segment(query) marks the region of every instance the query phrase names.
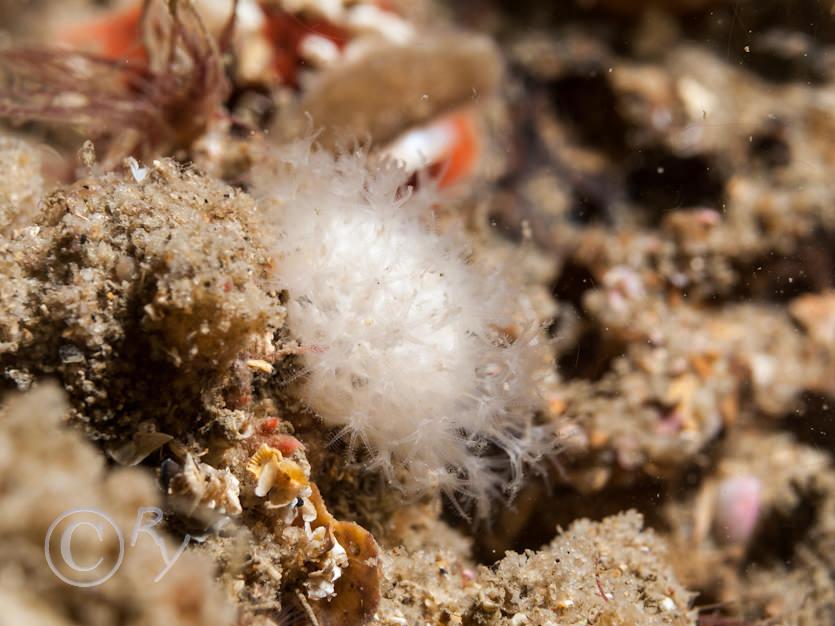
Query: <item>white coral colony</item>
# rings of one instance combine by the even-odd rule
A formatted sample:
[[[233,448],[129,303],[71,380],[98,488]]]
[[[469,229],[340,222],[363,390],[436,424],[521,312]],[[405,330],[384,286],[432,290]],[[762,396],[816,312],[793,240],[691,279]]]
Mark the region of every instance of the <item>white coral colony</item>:
[[[390,480],[408,492],[437,486],[485,502],[492,493],[514,490],[524,464],[535,460],[550,446],[550,437],[531,423],[538,400],[534,375],[543,365],[541,339],[532,321],[531,330],[512,342],[495,329],[511,326],[512,295],[499,274],[467,263],[464,249],[451,238],[437,234],[424,224],[432,203],[428,193],[403,193],[403,171],[393,166],[370,168],[363,155],[334,156],[310,149],[309,143],[298,143],[272,156],[253,177],[277,270],[276,287],[288,291],[288,328],[301,345],[310,347],[303,357],[309,372],[298,389],[300,396],[329,425],[342,428],[342,435],[364,445],[371,454],[371,466],[383,471]]]

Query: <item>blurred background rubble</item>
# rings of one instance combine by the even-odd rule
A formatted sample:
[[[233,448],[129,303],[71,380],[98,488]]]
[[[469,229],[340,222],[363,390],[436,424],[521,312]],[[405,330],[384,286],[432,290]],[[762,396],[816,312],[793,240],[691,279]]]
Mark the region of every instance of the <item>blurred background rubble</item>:
[[[835,621],[835,472],[832,467],[835,407],[835,3],[821,0],[578,0],[556,3],[531,0],[268,0],[0,1],[0,390],[0,624],[561,624],[826,624]],[[495,506],[488,521],[467,520],[439,493],[411,499],[347,458],[345,447],[292,393],[305,350],[284,326],[286,295],[274,291],[248,172],[271,148],[315,133],[324,151],[366,151],[372,164],[398,160],[413,186],[435,185],[432,223],[439,232],[464,230],[476,258],[511,266],[520,285],[520,306],[539,321],[553,351],[536,424],[552,428],[559,454],[533,470],[511,506]],[[162,506],[170,551],[188,534],[195,539],[169,577],[154,587],[158,554],[151,545],[100,588],[80,589],[58,581],[42,558],[43,539],[53,518],[76,506],[101,507],[129,529],[138,506]]]

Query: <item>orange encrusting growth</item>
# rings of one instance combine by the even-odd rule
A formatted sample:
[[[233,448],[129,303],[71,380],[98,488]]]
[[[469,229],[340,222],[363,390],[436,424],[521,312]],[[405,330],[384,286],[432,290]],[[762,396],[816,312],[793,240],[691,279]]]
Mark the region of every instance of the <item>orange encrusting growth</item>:
[[[443,119],[438,123],[444,125],[450,137],[449,145],[444,151],[443,156],[429,168],[433,176],[438,176],[438,184],[441,188],[451,186],[463,180],[473,172],[481,147],[477,128],[472,115],[469,111],[459,111]]]
[[[99,17],[71,27],[58,34],[58,39],[61,43],[90,52],[109,59],[115,59],[147,63],[148,57],[147,51],[141,41],[140,25],[142,13],[142,2],[136,2],[111,11]]]

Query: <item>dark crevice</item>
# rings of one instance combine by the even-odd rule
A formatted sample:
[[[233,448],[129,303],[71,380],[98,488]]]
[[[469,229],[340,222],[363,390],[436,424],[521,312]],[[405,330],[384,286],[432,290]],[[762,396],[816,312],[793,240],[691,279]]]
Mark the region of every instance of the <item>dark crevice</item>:
[[[605,373],[609,371],[614,360],[624,354],[626,350],[626,344],[619,341],[613,341],[606,338],[599,328],[590,328],[581,335],[574,349],[567,350],[558,360],[558,370],[564,380],[568,381],[580,378],[593,381],[601,379]]]
[[[735,301],[764,301],[784,303],[804,294],[824,291],[835,286],[835,250],[832,246],[835,242],[835,234],[828,236],[829,242],[817,238],[798,242],[796,249],[787,255],[771,251],[760,257],[736,263],[734,269],[739,277],[737,288],[732,296]]]
[[[751,542],[746,559],[749,563],[767,564],[777,562],[788,568],[792,567],[796,547],[807,538],[808,533],[817,520],[822,496],[818,494],[803,493],[799,495],[800,504],[796,507],[789,511],[774,511],[759,523],[757,532]]]
[[[524,493],[511,505],[512,509],[527,512],[524,523],[510,531],[498,524],[487,530],[482,529],[474,533],[473,557],[481,564],[493,564],[502,558],[506,550],[521,552],[527,549],[538,550],[554,538],[554,532],[558,525],[565,528],[580,517],[598,521],[626,510],[635,509],[643,514],[647,527],[660,527],[664,523],[659,514],[660,504],[667,496],[664,485],[651,480],[645,480],[640,483],[626,487],[612,488],[593,496],[565,487],[549,491],[545,488],[533,489],[527,497]],[[544,503],[559,503],[559,506],[543,506]],[[532,498],[533,502],[526,502],[525,497]]]
[[[828,47],[835,42],[835,25],[829,4],[818,0],[802,0],[787,2],[780,0],[760,0],[756,2],[735,2],[713,7],[712,11],[696,16],[684,25],[686,34],[711,45],[724,57],[772,81],[793,81],[816,82],[827,79],[827,55],[831,54]]]
[[[586,225],[596,223],[607,223],[609,202],[604,188],[609,187],[606,180],[601,177],[599,180],[589,181],[583,187],[574,189],[574,201],[570,210],[571,217],[577,223]],[[589,192],[588,187],[593,187],[601,192],[593,191]]]
[[[684,207],[703,207],[716,208],[721,206],[726,179],[718,164],[707,156],[678,156],[662,148],[652,148],[633,152],[627,161],[627,187],[629,196],[638,207],[646,212],[648,225],[657,226],[667,214],[672,210]]]
[[[749,153],[753,161],[760,163],[768,169],[776,169],[790,165],[792,156],[791,150],[785,136],[785,125],[779,121],[772,124],[767,128],[756,134],[752,137]]]
[[[627,152],[627,140],[628,124],[618,110],[616,96],[606,76],[600,73],[593,73],[588,75],[578,76],[574,75],[555,81],[552,85],[552,96],[555,110],[558,116],[564,120],[576,135],[575,139],[580,143],[603,151],[614,158],[622,158]]]
[[[583,312],[582,299],[587,290],[597,287],[596,281],[590,271],[584,266],[569,259],[565,264],[559,276],[552,287],[552,292],[556,300],[570,303],[577,311]]]
[[[801,395],[799,408],[783,418],[782,423],[783,428],[793,433],[799,442],[831,453],[835,448],[835,397],[817,393],[807,392]]]
[[[565,381],[579,378],[598,381],[610,368],[613,360],[622,355],[626,349],[626,344],[621,341],[611,339],[598,327],[589,323],[587,319],[582,319],[580,324],[585,325],[574,345],[564,349],[558,359],[558,370]],[[552,292],[556,300],[570,305],[584,317],[583,298],[587,291],[597,287],[594,277],[586,267],[569,259],[553,285]],[[559,334],[560,328],[552,328],[551,333]]]

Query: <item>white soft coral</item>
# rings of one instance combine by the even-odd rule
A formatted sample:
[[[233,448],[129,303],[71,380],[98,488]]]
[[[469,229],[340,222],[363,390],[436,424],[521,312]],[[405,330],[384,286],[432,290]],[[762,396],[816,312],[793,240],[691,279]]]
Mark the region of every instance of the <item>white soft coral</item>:
[[[363,155],[332,156],[299,142],[269,156],[253,175],[254,189],[265,217],[265,233],[275,257],[277,287],[289,293],[287,324],[293,336],[306,347],[320,348],[304,353],[308,373],[299,388],[300,397],[330,425],[343,428],[342,435],[362,442],[371,454],[372,464],[406,491],[436,486],[471,497],[483,505],[492,493],[515,491],[525,463],[535,461],[550,444],[549,436],[531,423],[538,400],[534,376],[542,367],[542,339],[535,326],[512,343],[498,329],[510,326],[513,307],[512,296],[498,272],[489,273],[467,262],[463,246],[428,229],[424,222],[430,214],[430,193],[402,193],[403,171],[393,166],[369,167]]]

